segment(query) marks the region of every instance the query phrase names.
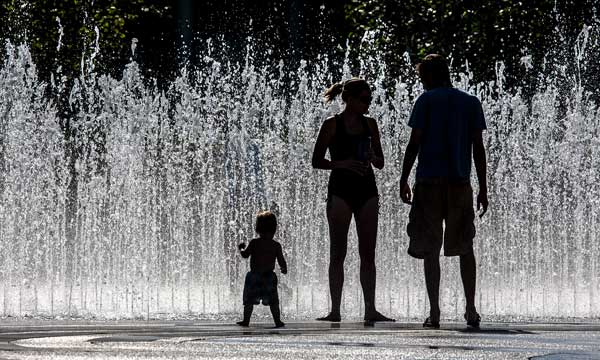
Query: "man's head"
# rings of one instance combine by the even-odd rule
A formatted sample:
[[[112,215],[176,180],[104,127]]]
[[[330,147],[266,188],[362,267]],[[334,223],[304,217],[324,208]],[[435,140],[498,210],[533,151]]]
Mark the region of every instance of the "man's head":
[[[439,87],[447,87],[452,86],[449,70],[446,59],[442,55],[436,54],[428,54],[417,66],[417,70],[424,87],[427,90]]]
[[[270,211],[262,211],[257,214],[256,220],[256,224],[255,228],[257,233],[262,237],[272,237],[275,233],[277,226],[277,220],[275,215]]]

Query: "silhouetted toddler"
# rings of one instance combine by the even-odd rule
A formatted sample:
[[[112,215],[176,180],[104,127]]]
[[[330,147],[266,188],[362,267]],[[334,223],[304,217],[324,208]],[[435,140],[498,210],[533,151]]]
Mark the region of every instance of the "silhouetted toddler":
[[[248,248],[243,242],[238,246],[241,251],[242,257],[246,258],[250,257],[250,262],[251,270],[246,275],[243,293],[244,315],[244,320],[236,323],[241,326],[248,326],[253,309],[253,306],[258,304],[262,301],[262,305],[269,305],[276,327],[281,327],[285,325],[280,318],[279,300],[277,288],[277,275],[273,272],[276,259],[283,275],[287,273],[287,265],[283,256],[281,244],[273,240],[277,225],[276,215],[269,211],[263,211],[257,214],[256,223],[256,231],[260,237],[250,241]]]

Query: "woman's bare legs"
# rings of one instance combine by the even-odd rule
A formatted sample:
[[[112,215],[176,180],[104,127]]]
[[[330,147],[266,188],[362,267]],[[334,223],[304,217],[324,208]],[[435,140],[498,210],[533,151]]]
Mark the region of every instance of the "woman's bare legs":
[[[377,236],[379,204],[378,196],[368,199],[355,216],[358,237],[360,261],[360,280],[363,291],[365,306],[365,310],[364,319],[368,321],[393,321],[393,319],[388,318],[376,311],[375,302],[376,277],[375,254]]]
[[[247,327],[249,324],[250,319],[253,311],[253,305],[251,304],[247,305],[244,305],[244,317],[242,321],[237,322],[237,325],[244,326],[242,327]]]
[[[340,310],[341,300],[344,278],[344,271],[343,267],[345,258],[347,251],[348,233],[352,215],[352,211],[349,205],[342,199],[336,196],[331,196],[327,204],[327,217],[329,226],[330,244],[329,283],[331,298],[331,310],[330,314],[316,320],[331,321],[340,321],[341,317]]]

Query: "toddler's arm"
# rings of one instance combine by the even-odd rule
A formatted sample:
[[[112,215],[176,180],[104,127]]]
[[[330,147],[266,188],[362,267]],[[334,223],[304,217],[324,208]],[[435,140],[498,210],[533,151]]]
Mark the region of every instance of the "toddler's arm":
[[[282,275],[283,274],[287,274],[287,264],[283,255],[282,249],[281,245],[279,245],[277,251],[277,261],[280,267]]]
[[[238,245],[238,247],[240,250],[241,256],[244,258],[248,258],[251,254],[253,245],[252,242],[252,240],[246,248],[245,242]]]

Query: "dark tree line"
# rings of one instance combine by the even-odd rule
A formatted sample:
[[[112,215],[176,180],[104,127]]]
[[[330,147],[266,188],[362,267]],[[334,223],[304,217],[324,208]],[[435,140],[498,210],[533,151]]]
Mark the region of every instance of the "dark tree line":
[[[94,50],[96,36],[95,27],[99,32],[99,53],[95,61],[97,70],[119,77],[125,64],[132,59],[131,41],[137,38],[136,60],[148,76],[161,80],[172,79],[185,64],[199,63],[200,50],[206,48],[206,40],[212,38],[215,45],[214,55],[234,61],[242,61],[246,53],[246,45],[251,41],[258,47],[264,47],[270,50],[268,58],[258,60],[284,59],[291,63],[298,63],[300,59],[310,58],[329,49],[340,52],[339,44],[344,44],[347,33],[343,0],[337,0],[309,3],[299,0],[281,0],[263,1],[241,0],[236,1],[148,0],[121,1],[115,0],[96,0],[91,6],[91,1],[73,0],[5,0],[0,6],[0,39],[29,44],[41,75],[46,79],[60,64],[69,77],[75,77],[79,75],[82,55],[90,55]],[[61,49],[57,50],[61,25],[63,34]]]
[[[436,52],[450,55],[457,66],[463,66],[468,62],[477,79],[493,79],[496,60],[504,61],[510,79],[522,79],[527,77],[521,62],[523,56],[530,55],[534,66],[540,66],[547,57],[559,57],[573,47],[576,36],[586,24],[595,24],[600,6],[599,0],[534,1],[489,0],[479,1],[408,0],[400,1],[374,0],[327,0],[313,1],[291,0],[208,0],[204,1],[182,0],[135,0],[129,1],[107,0],[5,0],[0,6],[0,38],[29,44],[43,79],[60,65],[68,77],[79,75],[82,54],[94,52],[97,26],[99,33],[99,53],[95,61],[97,70],[119,77],[124,65],[132,59],[131,42],[134,37],[138,40],[135,58],[148,76],[162,80],[171,79],[184,64],[199,64],[208,38],[212,38],[216,44],[213,55],[236,61],[243,61],[249,41],[254,43],[265,61],[283,59],[293,70],[301,59],[312,60],[319,54],[326,54],[338,61],[344,55],[347,41],[356,50],[365,31],[373,31],[376,49],[383,53],[391,69],[391,75],[396,75],[404,53],[408,53],[414,62],[427,53]],[[62,29],[62,46],[58,52],[59,26],[59,18]]]
[[[391,1],[379,0],[355,0],[345,8],[351,31],[350,35],[355,41],[367,30],[376,31],[380,49],[384,51],[389,65],[401,63],[400,58],[406,51],[415,62],[427,53],[436,52],[451,56],[455,66],[463,69],[467,61],[477,80],[495,78],[495,62],[501,61],[505,64],[509,82],[520,85],[530,85],[536,81],[530,77],[522,63],[523,56],[529,56],[533,67],[541,69],[545,60],[570,62],[574,60],[560,58],[566,56],[572,56],[575,42],[584,25],[598,24],[600,2],[596,0],[573,0],[557,1],[551,0],[529,1],[495,0],[467,0],[463,1],[419,0]],[[589,69],[590,75],[598,72],[598,66]],[[598,49],[596,37],[596,53]]]

